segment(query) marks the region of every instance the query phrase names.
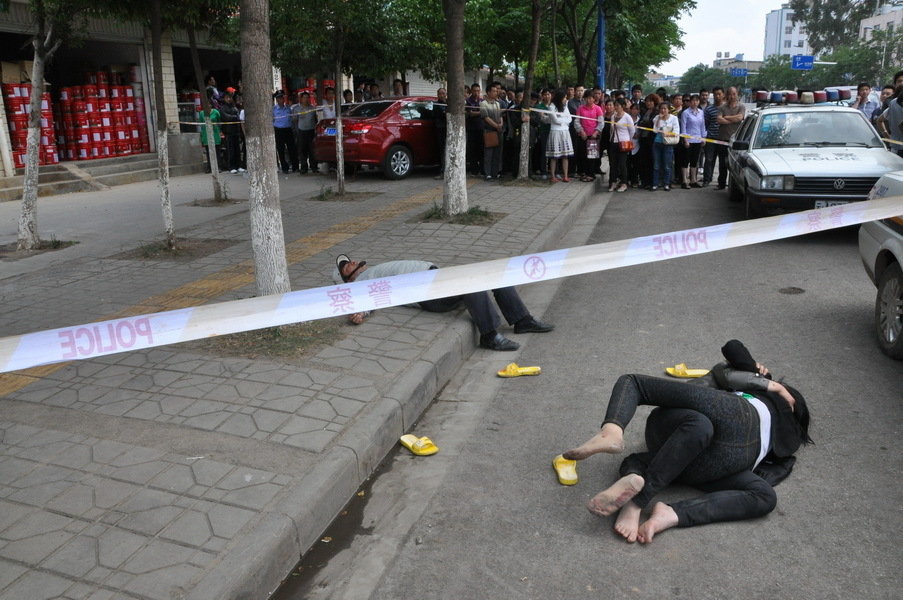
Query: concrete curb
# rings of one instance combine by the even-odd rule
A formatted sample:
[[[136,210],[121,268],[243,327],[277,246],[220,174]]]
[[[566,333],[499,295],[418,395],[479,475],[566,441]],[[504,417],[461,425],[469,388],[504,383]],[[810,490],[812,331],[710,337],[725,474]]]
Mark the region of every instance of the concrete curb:
[[[301,555],[314,544],[362,484],[397,443],[398,437],[411,428],[451,378],[475,351],[473,325],[466,320],[459,319],[449,322],[434,342],[391,386],[318,462],[284,497],[279,505],[254,524],[253,530],[241,536],[242,546],[231,548],[218,564],[197,583],[186,598],[190,600],[255,600],[268,597],[297,563]],[[522,253],[546,251],[572,227],[578,216],[595,191],[596,185],[590,186],[564,208]]]

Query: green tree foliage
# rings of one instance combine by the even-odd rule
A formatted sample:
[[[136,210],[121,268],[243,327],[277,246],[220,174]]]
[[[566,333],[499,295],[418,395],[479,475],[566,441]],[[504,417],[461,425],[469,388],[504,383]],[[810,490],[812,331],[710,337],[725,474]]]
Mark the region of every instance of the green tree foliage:
[[[289,73],[301,74],[333,73],[338,47],[342,47],[342,64],[344,73],[366,74],[378,77],[387,73],[419,70],[429,77],[438,77],[444,73],[445,49],[441,6],[437,3],[417,3],[412,0],[397,0],[391,3],[380,0],[356,0],[352,2],[300,2],[296,0],[272,0],[270,21],[274,65]]]
[[[525,62],[529,48],[531,28],[531,4],[529,0],[516,0],[506,3],[500,3],[496,0],[469,0],[465,6],[464,35],[465,67],[471,69],[487,66],[495,72],[516,65],[521,66]]]
[[[834,64],[816,64],[811,71],[792,70],[790,56],[771,56],[765,61],[758,74],[751,81],[751,85],[766,89],[821,89],[830,86],[856,85],[861,82],[866,82],[875,87],[891,82],[893,74],[899,68],[893,56],[903,56],[903,32],[877,31],[868,42],[857,39],[852,44],[838,47],[832,52],[821,57],[821,61]]]
[[[881,85],[892,82],[892,75],[900,68],[894,57],[903,57],[903,31],[874,31],[868,42],[857,38],[853,44],[836,48],[833,52],[822,57],[825,62],[836,62],[836,65],[815,65],[824,67],[823,72],[828,85],[855,85],[861,82],[867,82],[873,85]]]
[[[605,1],[607,20],[607,35],[606,48],[608,67],[606,82],[609,87],[620,87],[625,80],[641,81],[651,66],[661,65],[675,57],[674,51],[684,48],[683,33],[676,24],[681,13],[692,11],[696,6],[695,0],[675,0],[670,2],[621,0],[617,2]]]
[[[603,5],[606,17],[606,87],[620,87],[626,80],[638,81],[643,79],[650,67],[664,63],[674,57],[674,50],[683,48],[682,33],[676,22],[680,14],[696,7],[696,0],[676,0],[669,2],[646,0],[606,0]],[[596,69],[597,11],[598,5],[595,0],[561,0],[558,4],[559,16],[558,20],[565,43],[559,46],[561,52],[562,73],[566,80],[590,84]],[[575,72],[568,74],[564,66],[569,61],[574,64]]]
[[[790,6],[794,11],[793,21],[805,24],[807,30],[808,42],[813,51],[818,54],[831,51],[835,48],[852,44],[858,36],[860,20],[871,15],[876,5],[875,0],[790,0]]]
[[[714,87],[718,86],[724,88],[731,86],[744,87],[744,78],[730,77],[727,71],[710,67],[700,63],[689,69],[681,76],[679,88],[682,93],[695,93],[704,88],[710,90]]]
[[[441,2],[426,2],[411,0],[394,0],[391,4],[391,11],[386,16],[387,35],[386,44],[378,49],[378,53],[370,53],[374,60],[373,73],[419,71],[426,77],[433,80],[441,80],[445,78],[446,64],[446,50],[443,15]]]

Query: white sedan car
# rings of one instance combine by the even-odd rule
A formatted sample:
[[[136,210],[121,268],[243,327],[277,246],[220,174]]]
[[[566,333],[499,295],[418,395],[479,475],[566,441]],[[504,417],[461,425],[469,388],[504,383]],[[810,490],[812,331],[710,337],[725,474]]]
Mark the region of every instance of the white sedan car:
[[[903,170],[903,158],[889,152],[871,123],[856,109],[828,104],[813,105],[786,105],[768,106],[750,111],[732,141],[728,157],[731,199],[745,201],[747,217],[755,217],[774,210],[804,210],[865,200],[871,188],[885,172]]]
[[[875,308],[875,325],[878,343],[882,351],[889,356],[896,359],[903,359],[903,215],[892,218],[865,223],[859,229],[859,251],[866,272],[877,288]],[[903,195],[903,170],[882,175],[869,194],[869,199]]]

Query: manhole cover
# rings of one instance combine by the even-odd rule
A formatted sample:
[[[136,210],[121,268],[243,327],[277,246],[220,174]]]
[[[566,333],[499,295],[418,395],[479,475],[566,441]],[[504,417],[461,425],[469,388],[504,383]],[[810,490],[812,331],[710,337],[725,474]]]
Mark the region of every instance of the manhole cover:
[[[805,291],[804,289],[797,287],[786,287],[778,290],[780,294],[795,295],[804,293]]]

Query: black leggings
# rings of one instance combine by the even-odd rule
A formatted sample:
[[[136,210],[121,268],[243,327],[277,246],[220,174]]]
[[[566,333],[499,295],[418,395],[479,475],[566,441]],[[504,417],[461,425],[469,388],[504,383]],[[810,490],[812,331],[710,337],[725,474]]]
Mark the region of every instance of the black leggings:
[[[758,413],[745,399],[731,393],[675,381],[641,375],[623,375],[615,385],[604,423],[613,423],[625,428],[632,418],[638,404],[660,406],[650,415],[646,428],[647,452],[629,455],[621,464],[621,474],[636,473],[645,478],[644,489],[632,499],[640,508],[645,507],[657,493],[674,481],[691,484],[709,493],[699,498],[672,504],[682,527],[718,521],[750,518],[767,514],[777,503],[772,486],[751,472],[759,452],[760,441]]]
[[[614,184],[617,180],[622,184],[630,184],[628,173],[627,163],[629,152],[621,152],[619,142],[611,142],[609,146],[609,183]]]

